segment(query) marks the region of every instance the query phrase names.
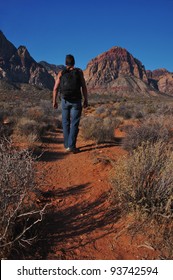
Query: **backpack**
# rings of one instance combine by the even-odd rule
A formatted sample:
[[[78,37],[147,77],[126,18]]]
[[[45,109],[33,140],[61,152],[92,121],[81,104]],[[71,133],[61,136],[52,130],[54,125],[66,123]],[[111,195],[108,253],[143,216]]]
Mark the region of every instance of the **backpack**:
[[[77,68],[75,68],[71,70],[67,69],[63,70],[62,73],[60,80],[60,89],[61,95],[64,99],[71,100],[78,100],[82,98],[81,95],[81,89],[80,91],[81,85],[81,76],[80,72],[81,70]]]

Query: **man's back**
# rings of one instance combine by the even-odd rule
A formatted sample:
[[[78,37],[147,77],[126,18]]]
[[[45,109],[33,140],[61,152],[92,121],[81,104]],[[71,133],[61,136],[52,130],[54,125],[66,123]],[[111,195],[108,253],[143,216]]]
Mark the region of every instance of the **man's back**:
[[[61,72],[60,85],[60,91],[63,98],[69,100],[78,100],[82,98],[81,93],[81,88],[82,84],[81,79],[81,70],[78,68],[66,68]]]

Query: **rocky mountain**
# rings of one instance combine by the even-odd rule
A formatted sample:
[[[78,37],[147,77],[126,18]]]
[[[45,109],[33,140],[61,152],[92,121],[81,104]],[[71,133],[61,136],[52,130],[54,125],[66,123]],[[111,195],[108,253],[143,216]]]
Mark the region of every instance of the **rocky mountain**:
[[[149,85],[148,77],[145,68],[141,62],[137,59],[132,56],[126,49],[119,47],[113,47],[108,51],[101,54],[89,62],[86,69],[84,73],[88,88],[92,92],[105,93],[117,93],[124,96],[129,95],[134,95],[143,94],[148,95],[152,94],[153,95],[157,94],[157,91],[155,87]]]
[[[45,67],[35,61],[30,55],[26,47],[24,46],[20,46],[17,49],[11,42],[7,40],[3,33],[0,30],[0,79],[4,79],[7,81],[17,83],[27,83],[38,86],[38,87],[52,89],[54,84],[54,80],[52,76],[48,72]]]
[[[152,71],[146,70],[143,64],[125,49],[120,47],[114,47],[109,50],[99,55],[91,60],[84,71],[84,74],[89,92],[92,93],[114,93],[120,96],[152,95],[156,95],[160,92],[171,95],[173,95],[173,74],[165,69],[159,69]],[[21,46],[17,48],[9,41],[6,38],[0,30],[0,80],[4,80],[8,82],[19,83],[28,83],[43,88],[48,88],[52,90],[54,84],[54,80],[58,72],[65,67],[62,65],[49,64],[48,62],[42,61],[38,63],[32,58],[25,46]]]

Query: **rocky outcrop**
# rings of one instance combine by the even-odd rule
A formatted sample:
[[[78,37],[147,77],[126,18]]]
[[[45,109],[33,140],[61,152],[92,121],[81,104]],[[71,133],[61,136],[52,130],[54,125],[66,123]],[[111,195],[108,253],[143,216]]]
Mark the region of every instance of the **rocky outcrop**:
[[[88,88],[92,92],[104,93],[102,92],[111,93],[117,93],[124,96],[128,95],[145,94],[156,94],[156,90],[149,86],[147,74],[144,67],[141,62],[132,56],[126,49],[118,47],[113,47],[108,51],[101,54],[89,62],[86,69],[84,73]]]
[[[0,79],[5,79],[8,81],[16,83],[28,83],[43,88],[47,88],[52,89],[54,84],[54,79],[48,72],[45,67],[35,61],[30,55],[26,47],[25,46],[21,46],[17,49],[12,43],[8,41],[2,32],[0,32]]]
[[[161,77],[160,78],[158,81],[158,88],[160,92],[166,93],[170,95],[173,95],[173,73],[170,73]]]
[[[161,92],[169,95],[173,95],[173,73],[172,73],[167,70],[163,68],[159,69],[157,69],[153,71],[147,71],[147,74],[150,85],[151,84],[157,89]]]
[[[3,60],[8,61],[16,51],[17,50],[15,46],[10,42],[8,41],[2,32],[1,30],[0,33],[0,58],[1,64]]]

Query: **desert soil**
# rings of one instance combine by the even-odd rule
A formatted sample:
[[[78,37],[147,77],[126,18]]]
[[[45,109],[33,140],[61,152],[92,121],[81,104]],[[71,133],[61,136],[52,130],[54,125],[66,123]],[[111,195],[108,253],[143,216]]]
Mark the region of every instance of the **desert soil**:
[[[112,187],[110,180],[110,172],[112,168],[112,162],[115,161],[125,153],[121,146],[121,132],[117,131],[116,136],[117,142],[113,146],[111,143],[96,145],[92,141],[85,142],[79,134],[77,145],[82,151],[77,154],[67,153],[64,149],[62,131],[57,129],[57,131],[52,132],[46,137],[44,147],[44,152],[38,163],[38,169],[44,173],[44,180],[39,182],[40,197],[37,203],[51,203],[48,207],[49,211],[45,216],[43,233],[37,245],[35,254],[40,258],[49,260],[54,259],[62,259],[83,260],[88,259],[92,260],[135,259],[158,259],[159,253],[150,244],[147,233],[140,233],[132,235],[128,229],[131,220],[134,216],[126,215],[122,215],[120,208],[113,198]]]

